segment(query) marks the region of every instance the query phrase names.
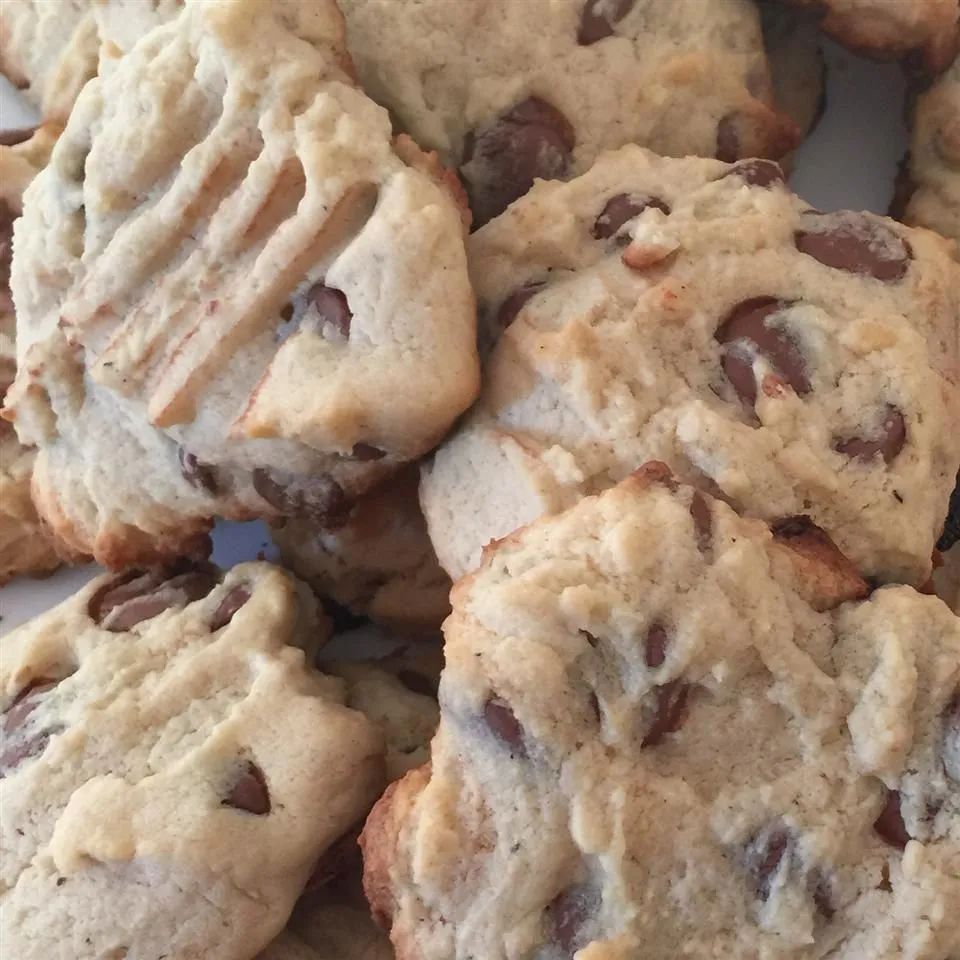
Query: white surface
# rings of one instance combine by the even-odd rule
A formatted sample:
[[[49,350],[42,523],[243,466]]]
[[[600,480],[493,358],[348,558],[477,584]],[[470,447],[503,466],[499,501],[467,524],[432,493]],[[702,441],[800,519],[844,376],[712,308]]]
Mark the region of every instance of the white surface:
[[[791,183],[799,194],[821,210],[849,208],[885,213],[891,197],[897,165],[905,150],[906,132],[903,122],[904,85],[898,66],[880,65],[861,60],[827,43],[828,86],[826,111],[815,133],[798,151]],[[0,635],[69,595],[98,571],[95,567],[63,570],[44,580],[17,579],[0,589]],[[255,557],[262,552],[272,559],[269,536],[263,524],[221,524],[215,530],[213,560],[224,566]],[[0,76],[0,128],[23,126],[32,122],[32,115],[17,98],[13,88]]]

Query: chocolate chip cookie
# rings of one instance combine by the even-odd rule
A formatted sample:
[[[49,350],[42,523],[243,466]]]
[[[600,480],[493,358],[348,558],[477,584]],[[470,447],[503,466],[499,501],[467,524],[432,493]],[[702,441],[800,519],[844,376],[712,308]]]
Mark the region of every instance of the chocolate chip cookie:
[[[272,533],[285,564],[314,587],[321,596],[328,597],[356,614],[404,631],[437,630],[449,611],[450,580],[440,567],[428,536],[418,497],[419,470],[415,465],[408,467],[359,500],[347,524],[332,531],[299,519],[280,526]]]
[[[362,817],[384,783],[384,738],[374,725],[344,704],[343,684],[308,665],[326,631],[308,588],[268,564],[242,564],[224,575],[209,565],[180,564],[167,568],[97,578],[66,602],[5,637],[0,679],[3,713],[0,800],[4,812],[0,935],[5,951],[21,960],[59,956],[204,958],[234,960],[250,957],[279,933],[320,855]]]
[[[949,960],[960,952],[960,621],[941,601],[899,585],[870,591],[823,531],[803,517],[772,525],[741,517],[727,505],[677,481],[663,464],[650,464],[612,489],[522,529],[489,549],[479,570],[455,586],[447,624],[440,725],[430,761],[390,788],[367,821],[363,836],[366,892],[400,959],[562,957],[674,960],[677,955],[754,960]]]
[[[959,268],[954,247],[933,234],[862,212],[818,213],[789,191],[775,162],[754,160],[731,165],[704,159],[665,160],[633,146],[601,158],[589,173],[569,183],[543,183],[472,237],[470,253],[488,359],[481,401],[424,472],[420,496],[439,561],[455,579],[477,564],[483,544],[618,481],[648,459],[665,460],[683,478],[765,520],[809,514],[870,577],[921,585],[930,577],[932,553],[960,461],[957,369]]]
[[[441,169],[406,141],[395,148],[388,115],[352,85],[343,69],[342,20],[333,2],[216,0],[188,5],[171,23],[157,27],[83,91],[49,166],[30,187],[16,232],[12,285],[18,312],[19,371],[5,408],[23,441],[38,446],[33,493],[41,515],[65,542],[112,568],[204,552],[214,515],[237,519],[305,517],[329,529],[345,523],[354,498],[432,447],[474,397],[478,381],[473,296],[466,267],[460,202]]]
[[[798,132],[792,122],[775,109],[755,6],[743,0],[470,0],[343,0],[350,49],[363,85],[422,146],[438,151],[447,163],[458,168],[466,186],[476,223],[487,221],[528,190],[535,178],[565,178],[585,171],[600,152],[634,141],[663,154],[717,156],[728,161],[750,156],[779,157],[797,144]]]

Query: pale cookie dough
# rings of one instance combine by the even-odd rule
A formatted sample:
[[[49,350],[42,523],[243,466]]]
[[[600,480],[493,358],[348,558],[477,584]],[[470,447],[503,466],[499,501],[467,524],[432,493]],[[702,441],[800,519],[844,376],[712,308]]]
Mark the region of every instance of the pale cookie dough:
[[[185,960],[236,960],[252,956],[279,933],[320,855],[362,817],[384,783],[384,743],[378,728],[344,704],[344,684],[308,666],[325,630],[308,589],[274,566],[253,563],[238,566],[224,575],[206,564],[96,579],[69,600],[4,638],[0,677],[3,711],[0,799],[3,816],[0,897],[0,936],[4,954],[22,960],[80,957]]]
[[[474,300],[466,268],[460,200],[444,170],[406,141],[394,147],[387,113],[358,91],[343,71],[342,20],[331,0],[197,0],[167,25],[158,26],[83,91],[49,165],[28,190],[14,242],[13,288],[18,314],[19,372],[4,409],[24,441],[38,446],[33,493],[40,513],[62,539],[111,568],[205,551],[214,515],[240,519],[306,516],[329,528],[346,522],[353,499],[433,446],[477,393]]]
[[[960,56],[948,71],[928,90],[918,97],[914,111],[909,154],[906,164],[904,190],[908,196],[903,218],[908,223],[936,230],[960,243]]]
[[[398,960],[548,960],[676,960],[679,954],[695,960],[956,960],[960,945],[960,621],[941,601],[900,586],[868,590],[821,531],[798,520],[770,527],[674,480],[663,465],[652,464],[612,489],[528,526],[489,550],[480,569],[454,587],[441,686],[442,717],[429,765],[409,773],[380,799],[364,829],[365,887],[376,916],[389,927]]]
[[[342,0],[351,52],[364,87],[373,98],[390,109],[400,128],[461,172],[477,224],[485,222],[528,189],[535,178],[564,178],[586,171],[600,152],[634,141],[663,154],[714,156],[729,160],[752,156],[779,157],[796,145],[799,133],[791,120],[775,110],[755,5],[745,0],[351,0]]]
[[[34,450],[19,444],[12,425],[0,419],[0,584],[21,573],[43,574],[54,570],[65,557],[65,547],[59,549],[38,516],[30,494]],[[3,142],[0,146],[0,402],[13,381],[16,369],[15,316],[9,289],[9,274],[12,251],[13,220],[20,214],[23,190],[47,161],[59,131],[55,125],[46,125],[35,130],[9,131],[2,135]]]
[[[785,187],[779,168],[768,160],[729,165],[702,159],[668,160],[629,146],[600,160],[588,174],[567,184],[543,183],[471,238],[471,261],[485,343],[495,345],[485,368],[482,400],[424,470],[420,497],[440,563],[455,580],[478,563],[482,546],[544,513],[555,512],[618,481],[648,459],[667,460],[679,476],[729,500],[743,512],[768,519],[808,513],[870,577],[921,585],[930,577],[932,553],[960,460],[960,387],[957,382],[960,273],[955,247],[932,234],[865,213],[812,211]]]
[[[299,519],[281,525],[272,533],[284,563],[314,587],[321,596],[328,597],[356,614],[368,616],[373,620],[406,631],[437,630],[449,611],[450,580],[438,564],[418,501],[419,469],[412,464],[358,501],[346,525],[331,531]]]
[[[881,60],[906,58],[914,69],[935,73],[944,69],[957,51],[959,9],[957,0],[786,0],[796,6],[808,9],[821,17],[820,24],[825,32],[855,52]]]

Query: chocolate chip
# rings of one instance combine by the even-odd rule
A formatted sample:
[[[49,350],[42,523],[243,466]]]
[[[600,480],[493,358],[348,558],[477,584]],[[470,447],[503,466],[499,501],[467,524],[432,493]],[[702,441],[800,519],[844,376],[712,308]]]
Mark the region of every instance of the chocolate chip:
[[[900,796],[899,792],[894,790],[888,790],[884,807],[880,814],[874,822],[873,827],[877,834],[889,844],[902,850],[911,838],[907,830],[902,816]]]
[[[700,492],[695,490],[692,495],[690,506],[690,512],[697,535],[699,548],[704,551],[709,548],[712,538],[712,525],[713,519],[712,510],[708,501]]]
[[[597,912],[600,904],[596,889],[583,883],[570,887],[558,894],[545,908],[544,921],[546,937],[549,944],[560,949],[560,957],[571,960],[576,952],[584,947],[590,941],[584,929]]]
[[[94,622],[110,632],[122,632],[173,607],[181,607],[204,597],[220,582],[216,567],[204,563],[198,564],[182,561],[173,565],[148,571],[132,571],[101,587],[91,598],[88,604],[88,614]]]
[[[10,147],[15,146],[30,139],[37,130],[36,126],[22,128],[10,129],[0,132],[0,146]]]
[[[836,912],[832,897],[832,892],[828,878],[819,870],[813,870],[809,878],[809,887],[812,898],[817,909],[824,918],[828,920],[832,919]]]
[[[783,171],[779,164],[772,160],[760,159],[750,159],[735,164],[722,179],[730,177],[738,177],[750,186],[765,187],[784,183],[785,179]]]
[[[230,623],[237,611],[250,599],[251,593],[247,586],[241,584],[230,589],[224,597],[211,618],[210,627],[211,632],[215,632]]]
[[[754,354],[765,358],[781,379],[785,380],[799,396],[808,393],[811,388],[805,369],[804,357],[794,341],[781,327],[769,325],[767,319],[788,307],[789,303],[769,297],[757,297],[741,302],[730,311],[718,328],[715,335],[716,340],[725,346],[721,361],[724,372],[742,402],[752,408],[756,402],[757,386],[753,368]]]
[[[785,858],[789,861],[791,839],[787,830],[780,824],[758,834],[747,846],[745,864],[753,884],[756,896],[764,902],[768,900],[772,890],[773,883]]]
[[[313,308],[319,316],[321,332],[324,325],[330,324],[342,338],[349,339],[352,317],[346,295],[341,291],[318,282],[309,289],[305,297],[308,308]]]
[[[225,805],[257,815],[264,815],[269,813],[271,809],[269,793],[263,773],[257,765],[248,761],[230,789],[227,797],[221,802]]]
[[[569,121],[557,108],[537,97],[530,97],[513,107],[486,127],[468,136],[465,141],[462,167],[475,225],[479,226],[503,212],[510,203],[526,193],[536,179],[562,179],[568,172],[575,136]]]
[[[398,680],[409,690],[414,693],[436,699],[438,692],[438,684],[431,678],[412,670],[406,669],[398,671],[397,676]]]
[[[941,535],[937,543],[937,549],[944,552],[953,547],[960,539],[960,474],[958,474],[955,487],[951,495],[947,515]]]
[[[385,451],[371,445],[362,442],[354,445],[351,451],[350,458],[362,462],[366,462],[379,460],[387,456]]]
[[[526,284],[509,295],[502,303],[497,313],[496,323],[499,330],[504,330],[511,325],[522,308],[535,294],[546,286],[545,282],[541,281]]]
[[[865,214],[845,212],[840,215],[809,213],[803,216],[804,227],[794,233],[796,249],[829,267],[855,274],[869,276],[881,281],[890,282],[902,279],[906,274],[912,254],[910,244],[883,221]]]
[[[494,696],[485,703],[483,712],[486,723],[492,732],[516,754],[525,757],[526,753],[523,728],[506,702]]]
[[[590,45],[614,34],[614,25],[624,18],[634,6],[635,0],[585,0],[581,15],[577,38],[578,43],[585,46]]]
[[[669,641],[666,631],[662,625],[658,623],[650,627],[647,634],[645,644],[645,664],[652,669],[660,666],[665,662],[666,649]]]
[[[46,694],[56,687],[59,681],[46,678],[37,678],[21,691],[9,708],[4,712],[2,720],[3,748],[0,758],[0,778],[5,777],[8,772],[14,769],[24,760],[42,753],[55,730],[42,729],[30,734],[20,733]]]
[[[212,493],[217,493],[217,483],[214,468],[199,461],[197,457],[181,446],[178,450],[178,458],[182,476],[191,486]]]
[[[0,780],[25,760],[42,754],[55,730],[43,730],[31,736],[14,738],[12,742],[5,742],[3,750],[0,754]]]
[[[641,195],[618,194],[607,201],[603,209],[595,221],[592,230],[593,237],[597,239],[607,239],[617,234],[625,223],[635,218],[647,208],[656,208],[669,216],[671,208],[663,201],[656,197]],[[624,234],[623,240],[628,243],[630,238]]]
[[[888,405],[879,435],[871,438],[857,437],[837,441],[834,448],[844,455],[864,461],[872,461],[879,453],[887,464],[891,463],[902,450],[906,440],[906,424],[904,416],[896,407]]]
[[[653,721],[641,743],[642,748],[655,746],[661,743],[666,735],[677,731],[681,728],[687,717],[687,702],[690,686],[677,679],[656,688],[657,706]]]
[[[263,468],[253,470],[252,482],[257,493],[283,516],[305,518],[325,529],[336,529],[343,526],[349,517],[352,506],[339,484],[327,475],[296,477],[289,474],[277,474]]]
[[[735,120],[733,115],[727,115],[720,119],[717,128],[715,156],[719,160],[730,163],[737,160],[741,155],[741,148],[739,136]]]
[[[33,681],[19,693],[15,700],[3,715],[2,727],[5,738],[9,736],[23,725],[49,691],[56,687],[59,681],[45,678],[40,678]]]
[[[957,690],[942,715],[941,754],[944,769],[947,776],[956,782],[960,784],[960,690]]]

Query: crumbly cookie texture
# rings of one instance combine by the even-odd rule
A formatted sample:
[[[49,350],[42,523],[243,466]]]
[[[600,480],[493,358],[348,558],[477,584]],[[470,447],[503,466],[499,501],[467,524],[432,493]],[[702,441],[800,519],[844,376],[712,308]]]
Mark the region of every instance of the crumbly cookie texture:
[[[481,399],[469,417],[424,470],[420,497],[441,566],[455,579],[477,564],[482,546],[544,513],[552,513],[616,482],[648,459],[665,460],[682,477],[765,520],[808,513],[869,576],[919,585],[929,579],[932,553],[960,460],[958,357],[959,267],[954,246],[934,235],[865,213],[818,213],[788,191],[776,163],[750,160],[732,166],[705,159],[670,160],[631,146],[600,159],[589,173],[567,184],[543,183],[471,238],[471,260],[484,341],[491,347]]]
[[[373,98],[388,107],[402,128],[461,172],[477,223],[484,223],[529,188],[535,178],[554,179],[585,172],[600,152],[635,141],[662,154],[716,156],[729,160],[750,156],[780,156],[797,144],[798,132],[791,120],[775,111],[755,5],[744,0],[569,0],[459,0],[342,0],[351,52],[364,87]]]
[[[440,567],[430,541],[418,499],[419,469],[414,465],[405,469],[359,500],[347,524],[332,531],[299,519],[275,528],[272,536],[280,549],[283,562],[314,587],[321,596],[329,597],[354,613],[403,631],[437,630],[449,611],[450,579]]]
[[[776,960],[949,960],[960,948],[960,620],[940,601],[904,587],[883,587],[869,595],[836,588],[845,560],[814,527],[791,532],[739,516],[725,504],[677,482],[663,465],[651,464],[613,488],[555,517],[543,518],[487,550],[481,569],[455,585],[440,692],[442,718],[429,765],[415,770],[387,791],[368,820],[363,836],[366,891],[401,960],[441,958],[674,958],[680,942],[686,956]]]
[[[928,90],[918,97],[914,112],[909,155],[906,167],[906,191],[909,195],[903,217],[906,223],[928,227],[960,243],[960,56],[948,71]]]
[[[20,444],[11,425],[0,419],[0,584],[20,573],[42,574],[52,571],[66,558],[38,517],[30,492],[34,451]],[[20,213],[23,190],[46,163],[59,131],[56,125],[48,124],[34,130],[8,131],[0,148],[0,403],[13,381],[16,369],[15,318],[9,284],[13,223]]]
[[[5,637],[0,680],[3,708],[0,802],[3,810],[0,934],[5,951],[21,960],[59,956],[203,958],[229,960],[250,956],[278,934],[320,856],[362,817],[384,783],[384,743],[378,728],[344,704],[344,684],[308,666],[325,631],[310,590],[274,566],[243,563],[224,575],[206,564],[98,578],[66,602]]]
[[[958,6],[955,0],[842,0],[787,0],[790,4],[810,9],[821,17],[820,24],[823,30],[841,43],[859,53],[882,60],[908,58],[914,67],[932,73],[938,73],[946,67],[957,52],[958,40]]]
[[[475,395],[478,382],[473,295],[467,273],[460,204],[426,157],[414,167],[393,149],[389,118],[343,72],[342,20],[332,0],[213,0],[188,4],[171,23],[156,27],[106,73],[85,87],[48,167],[29,188],[15,233],[13,276],[20,368],[5,409],[23,440],[39,447],[33,493],[41,514],[64,540],[112,568],[205,550],[213,515],[234,518],[308,516],[329,528],[344,523],[354,497],[432,447]]]

